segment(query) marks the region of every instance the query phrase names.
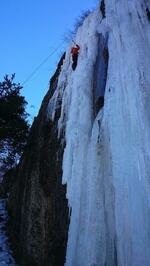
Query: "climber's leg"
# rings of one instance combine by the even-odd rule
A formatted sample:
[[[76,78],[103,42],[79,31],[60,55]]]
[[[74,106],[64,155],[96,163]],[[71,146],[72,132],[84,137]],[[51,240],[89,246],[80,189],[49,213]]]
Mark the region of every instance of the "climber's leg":
[[[72,56],[72,61],[73,61],[72,65],[72,69],[75,70],[77,66],[78,56],[78,54],[76,54]]]

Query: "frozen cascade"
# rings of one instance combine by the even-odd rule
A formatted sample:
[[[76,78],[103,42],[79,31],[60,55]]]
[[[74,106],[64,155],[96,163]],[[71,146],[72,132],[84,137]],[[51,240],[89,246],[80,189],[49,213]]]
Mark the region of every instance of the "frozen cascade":
[[[66,144],[63,161],[63,183],[67,183],[67,196],[71,213],[66,261],[66,266],[150,266],[150,260],[150,140],[150,112],[149,108],[150,96],[150,76],[149,72],[150,66],[150,23],[147,16],[146,9],[150,7],[149,1],[137,0],[105,0],[106,18],[102,19],[99,9],[91,13],[85,20],[83,24],[78,30],[75,41],[81,46],[77,68],[73,72],[71,65],[70,47],[68,48],[59,78],[55,94],[49,104],[48,115],[53,120],[58,102],[62,97],[61,114],[58,125],[60,134],[65,127]],[[101,73],[95,73],[100,46],[100,39],[108,36],[108,45],[109,57],[106,82],[104,107],[95,115],[94,96],[97,91],[98,82],[95,83],[95,78],[101,77]]]

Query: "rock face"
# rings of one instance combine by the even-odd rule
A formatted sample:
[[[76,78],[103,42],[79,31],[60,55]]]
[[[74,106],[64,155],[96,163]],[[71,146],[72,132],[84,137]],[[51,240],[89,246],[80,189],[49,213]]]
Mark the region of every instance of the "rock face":
[[[67,201],[65,197],[66,191],[61,181],[62,157],[64,147],[60,144],[61,138],[57,139],[57,120],[60,111],[58,107],[54,122],[47,121],[46,114],[47,105],[56,88],[57,84],[58,78],[65,54],[64,54],[59,63],[56,72],[51,80],[49,90],[43,101],[39,114],[35,119],[31,129],[28,144],[19,166],[14,174],[11,189],[9,192],[8,208],[10,216],[9,227],[11,234],[12,241],[18,261],[22,265],[42,266],[64,265],[69,220],[68,217],[68,212]]]

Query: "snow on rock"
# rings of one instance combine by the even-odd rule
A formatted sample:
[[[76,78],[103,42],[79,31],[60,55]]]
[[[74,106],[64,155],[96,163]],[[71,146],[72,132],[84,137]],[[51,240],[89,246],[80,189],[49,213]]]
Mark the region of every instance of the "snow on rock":
[[[8,219],[8,215],[7,213],[5,203],[6,205],[6,200],[4,199],[0,199],[0,264],[1,266],[6,265],[13,266],[17,266],[13,257],[11,249],[9,244],[8,237],[7,238],[5,230],[7,219]]]
[[[67,183],[67,196],[71,213],[66,261],[66,266],[150,266],[150,112],[149,108],[150,96],[150,24],[146,12],[149,7],[149,1],[135,0],[105,0],[106,12],[106,18],[102,19],[99,9],[91,13],[85,20],[83,24],[78,30],[75,41],[80,45],[80,50],[77,68],[73,72],[69,46],[59,78],[56,92],[49,105],[54,103],[53,108],[49,108],[49,117],[54,120],[55,108],[60,95],[62,99],[61,114],[58,125],[59,133],[65,127],[66,144],[63,161],[63,183]],[[107,79],[105,83],[105,96],[104,107],[99,110],[98,115],[95,111],[95,94],[99,83],[94,80],[102,77],[102,73],[95,73],[95,69],[100,72],[101,67],[96,68],[99,51],[102,47],[99,43],[107,37],[109,56],[108,60]]]

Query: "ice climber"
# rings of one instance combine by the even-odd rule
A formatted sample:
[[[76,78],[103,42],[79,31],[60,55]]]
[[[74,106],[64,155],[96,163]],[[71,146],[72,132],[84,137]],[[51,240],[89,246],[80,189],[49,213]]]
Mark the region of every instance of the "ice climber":
[[[80,50],[80,46],[78,44],[74,44],[76,45],[71,48],[72,60],[72,69],[75,70],[77,65],[79,50]]]

